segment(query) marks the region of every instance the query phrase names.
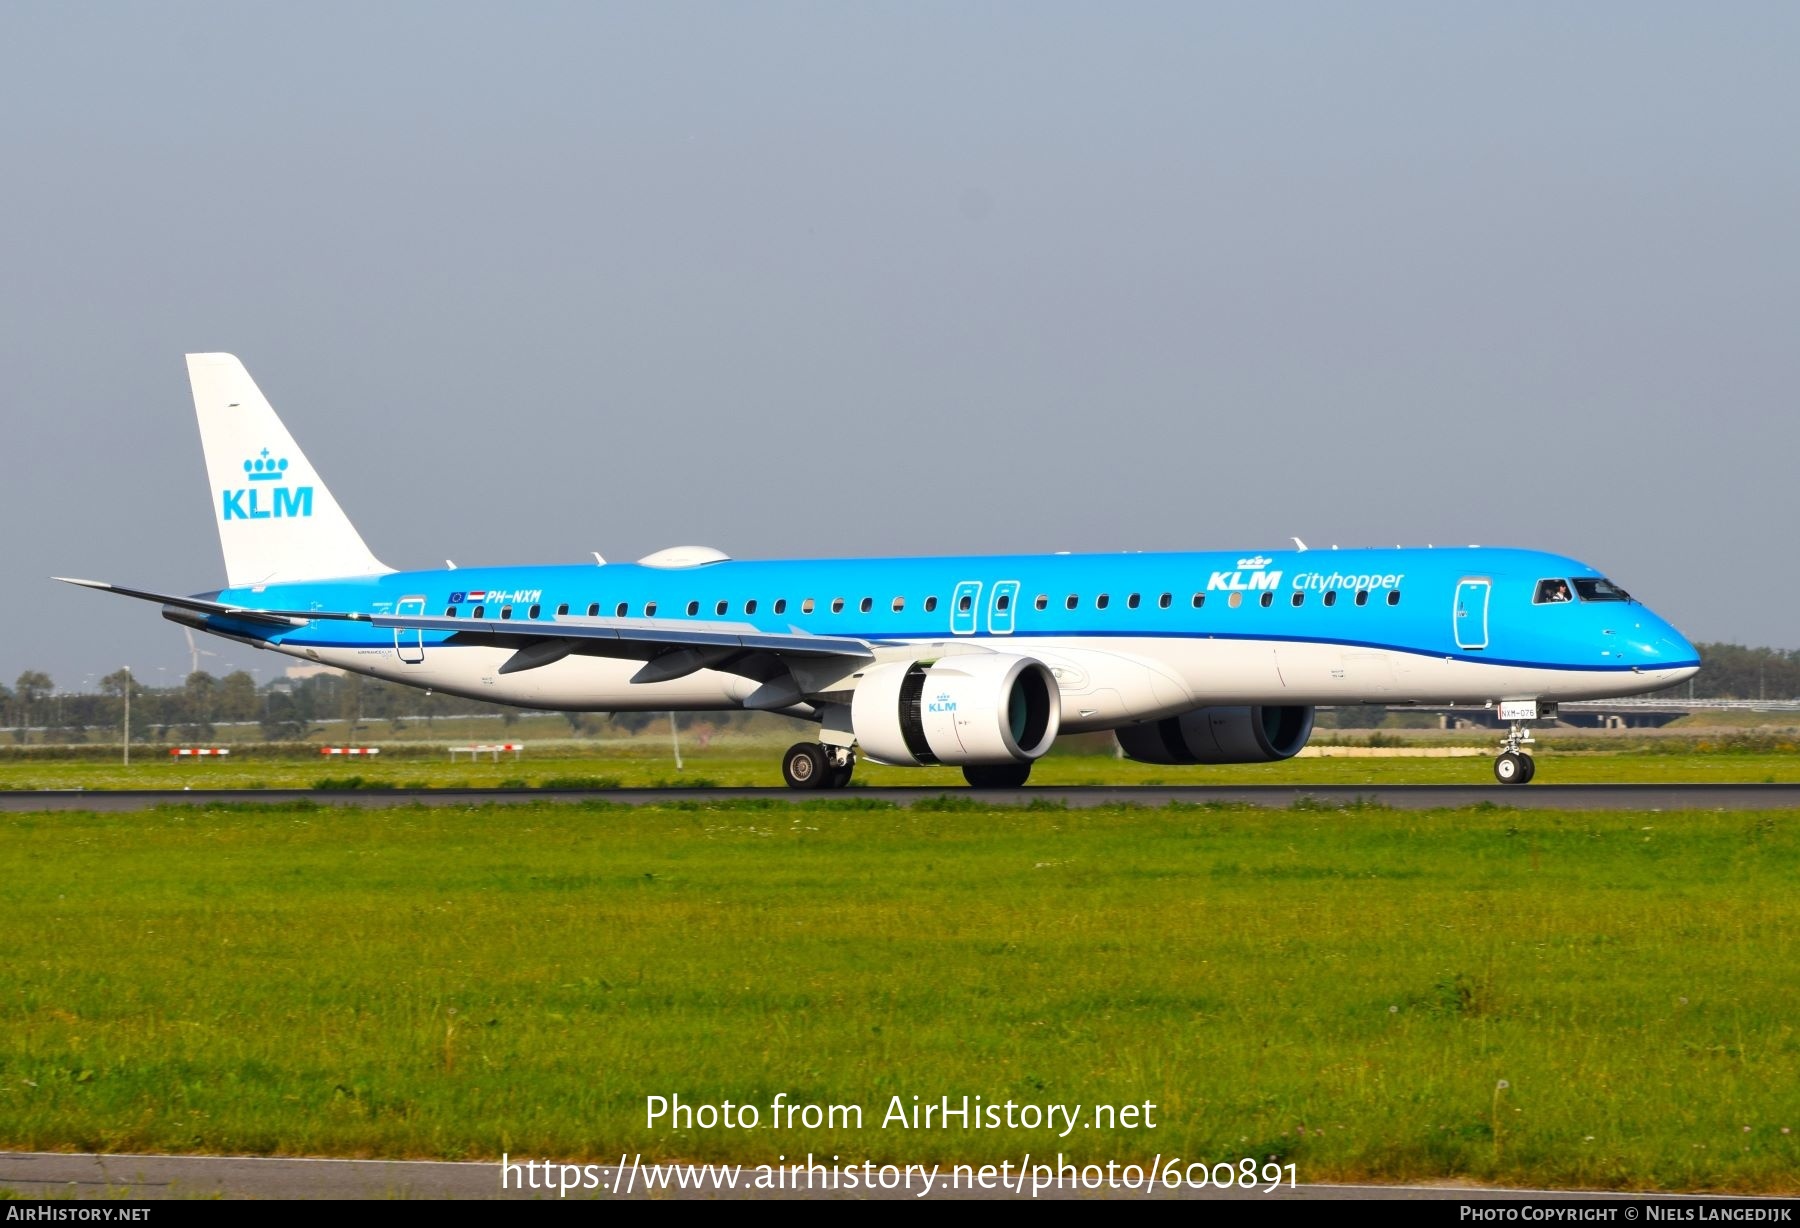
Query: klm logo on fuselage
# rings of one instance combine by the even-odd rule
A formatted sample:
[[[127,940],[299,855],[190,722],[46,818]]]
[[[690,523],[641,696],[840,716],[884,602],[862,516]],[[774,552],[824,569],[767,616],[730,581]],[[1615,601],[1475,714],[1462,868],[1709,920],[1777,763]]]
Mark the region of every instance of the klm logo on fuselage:
[[[221,516],[226,521],[237,519],[254,520],[311,517],[313,513],[313,486],[287,486],[285,482],[289,461],[285,458],[273,458],[265,447],[259,456],[243,461],[247,487],[221,491]]]
[[[1283,574],[1280,570],[1270,571],[1262,570],[1270,560],[1257,557],[1238,560],[1238,569],[1231,571],[1216,571],[1211,574],[1207,586],[1207,590],[1246,591],[1272,590],[1279,586]]]
[[[953,713],[957,710],[957,706],[947,693],[942,693],[934,700],[928,703],[927,708],[930,713]]]

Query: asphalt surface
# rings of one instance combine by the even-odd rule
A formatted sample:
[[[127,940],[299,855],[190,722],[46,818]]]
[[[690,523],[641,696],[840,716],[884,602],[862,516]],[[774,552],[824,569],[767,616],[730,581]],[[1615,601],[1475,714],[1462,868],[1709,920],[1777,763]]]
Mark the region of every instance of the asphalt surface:
[[[0,1152],[0,1189],[24,1198],[129,1199],[558,1199],[558,1189],[529,1188],[539,1174],[520,1172],[513,1188],[502,1189],[500,1165],[494,1162],[396,1161],[250,1157]],[[1642,1195],[1603,1191],[1558,1191],[1459,1186],[1339,1185],[1285,1185],[1273,1190],[1213,1187],[1179,1190],[1080,1189],[1067,1182],[1037,1191],[1036,1199],[1252,1200],[1563,1201],[1638,1198]],[[569,1191],[574,1199],[899,1199],[918,1200],[922,1190],[794,1190],[644,1189],[642,1174],[610,1165],[594,1167],[599,1188]],[[947,1166],[927,1198],[1013,1199],[1034,1197],[1031,1191],[946,1189]]]
[[[1800,784],[1528,785],[1333,786],[1329,785],[1044,787],[979,791],[936,787],[854,788],[840,794],[773,788],[639,789],[590,790],[498,789],[0,791],[0,811],[131,811],[172,804],[289,804],[300,802],[368,808],[421,805],[462,807],[551,801],[659,805],[752,799],[797,802],[829,802],[837,797],[877,800],[903,806],[950,797],[973,799],[999,806],[1051,805],[1078,809],[1112,805],[1243,804],[1287,808],[1304,799],[1336,807],[1371,804],[1404,809],[1458,808],[1485,803],[1517,809],[1572,810],[1743,810],[1800,809]]]

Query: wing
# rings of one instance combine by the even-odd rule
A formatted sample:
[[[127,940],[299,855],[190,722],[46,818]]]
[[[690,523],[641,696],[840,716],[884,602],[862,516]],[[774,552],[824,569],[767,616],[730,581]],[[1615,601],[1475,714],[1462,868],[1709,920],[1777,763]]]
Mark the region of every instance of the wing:
[[[127,588],[103,582],[56,577],[65,582],[160,604],[174,609],[287,630],[322,621],[360,622],[377,628],[447,633],[456,644],[485,644],[516,649],[498,671],[507,674],[543,667],[574,653],[644,660],[645,664],[631,679],[637,683],[670,681],[702,669],[722,669],[768,683],[787,673],[787,662],[841,660],[847,664],[875,659],[871,644],[861,639],[812,635],[796,628],[772,633],[744,623],[696,622],[675,619],[571,617],[526,621],[376,614],[347,611],[252,609],[209,600]],[[771,700],[786,690],[771,691]]]

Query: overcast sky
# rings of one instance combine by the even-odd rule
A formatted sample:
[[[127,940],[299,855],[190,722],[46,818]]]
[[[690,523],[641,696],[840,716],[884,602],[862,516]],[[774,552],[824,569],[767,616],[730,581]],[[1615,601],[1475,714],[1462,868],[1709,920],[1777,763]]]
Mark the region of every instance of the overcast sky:
[[[153,608],[51,583],[58,573],[186,592],[224,579],[181,355],[220,349],[241,356],[380,557],[396,567],[636,557],[672,543],[713,544],[737,556],[1213,548],[1482,542],[1560,550],[1594,563],[1698,638],[1800,647],[1794,529],[1800,338],[1800,5],[1161,5],[13,4],[0,9],[0,519],[8,598],[0,607],[0,679],[44,667],[67,689],[128,662],[153,685],[187,672],[187,643]],[[205,667],[276,669],[280,660],[215,640]]]

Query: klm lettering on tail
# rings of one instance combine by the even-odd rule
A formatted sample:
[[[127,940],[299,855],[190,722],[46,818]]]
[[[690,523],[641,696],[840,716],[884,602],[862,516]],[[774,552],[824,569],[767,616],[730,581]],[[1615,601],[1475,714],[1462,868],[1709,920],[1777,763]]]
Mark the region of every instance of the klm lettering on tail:
[[[285,483],[289,461],[285,458],[273,458],[265,447],[259,456],[243,461],[247,483],[278,483],[261,489],[255,485],[221,491],[222,518],[227,521],[238,519],[252,520],[309,517],[313,516],[313,486],[287,487]],[[258,498],[266,490],[270,497],[266,504]]]

